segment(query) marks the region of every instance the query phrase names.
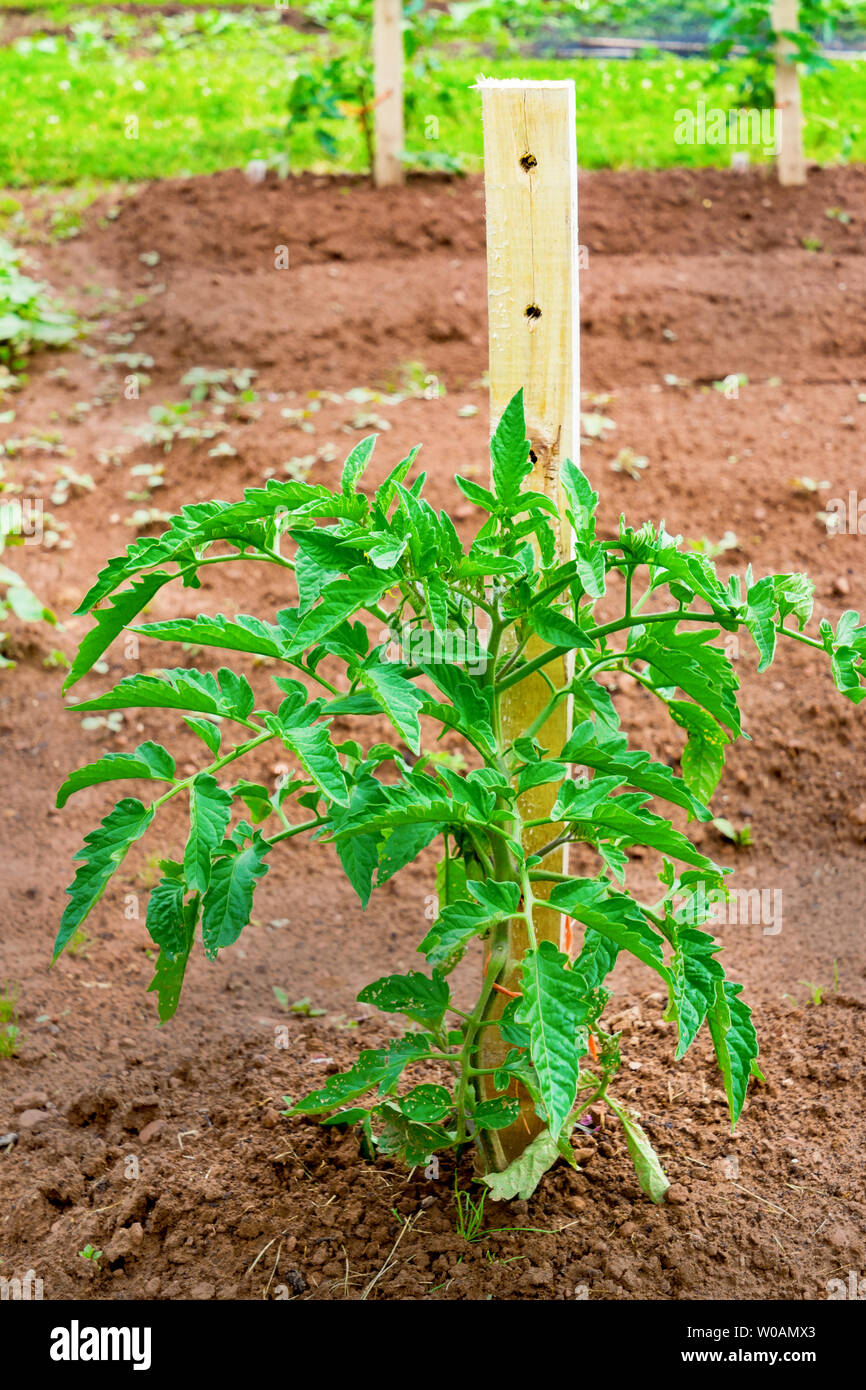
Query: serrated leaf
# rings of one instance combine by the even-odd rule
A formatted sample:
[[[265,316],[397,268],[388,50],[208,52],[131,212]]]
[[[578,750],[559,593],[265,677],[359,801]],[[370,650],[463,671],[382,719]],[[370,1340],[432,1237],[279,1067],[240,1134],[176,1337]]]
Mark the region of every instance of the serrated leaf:
[[[281,628],[250,615],[239,614],[233,620],[219,614],[212,617],[201,614],[192,618],[167,620],[130,626],[130,630],[150,638],[237,651],[277,658],[283,657],[287,648],[286,633]]]
[[[606,893],[605,880],[585,879],[574,879],[567,882],[555,884],[549,899],[550,905],[574,918],[603,936],[619,950],[628,951],[656,971],[668,983],[668,973],[664,964],[663,939],[647,922],[635,901],[626,894]]]
[[[714,1002],[719,982],[724,979],[724,970],[715,957],[721,946],[710,935],[694,928],[680,927],[676,930],[673,956],[669,964],[670,984],[670,1005],[665,1017],[676,1021],[678,1028],[678,1042],[676,1058],[680,1059],[689,1048]]]
[[[376,1139],[376,1147],[380,1153],[400,1155],[409,1167],[415,1167],[426,1163],[434,1152],[452,1146],[455,1137],[440,1126],[420,1124],[407,1118],[398,1105],[387,1103],[377,1108],[385,1124]]]
[[[437,919],[418,947],[431,966],[436,966],[449,973],[462,957],[469,942],[476,936],[484,932],[494,919],[489,910],[474,902],[460,900],[443,906]]]
[[[66,890],[71,899],[63,913],[53,952],[52,963],[56,960],[73,935],[101,896],[108,882],[132,844],[144,834],[153,819],[153,809],[132,798],[125,798],[118,803],[96,829],[87,834],[82,848],[74,858],[82,863],[76,872],[72,885]]]
[[[326,723],[320,722],[309,726],[295,728],[279,725],[280,736],[285,744],[295,755],[306,773],[327,797],[343,806],[349,806],[349,796],[344,773]]]
[[[345,461],[341,476],[341,488],[344,495],[351,496],[356,492],[358,483],[368,464],[378,437],[374,434],[365,437],[353,448]]]
[[[405,674],[403,667],[389,663],[382,663],[359,670],[358,675],[361,684],[386,713],[391,722],[415,753],[419,753],[421,732],[418,713],[426,698]]]
[[[690,819],[709,821],[713,814],[692,792],[686,782],[678,778],[667,765],[651,761],[648,753],[638,750],[628,750],[626,736],[619,734],[604,736],[589,720],[574,729],[560,756],[571,763],[592,768],[606,775],[621,776],[627,784],[641,789],[686,809]]]
[[[515,1012],[516,1021],[529,1027],[531,1058],[538,1078],[540,1093],[546,1109],[551,1132],[558,1135],[574,1103],[579,1075],[579,1050],[575,1038],[577,1027],[585,1021],[589,1009],[584,980],[570,969],[570,960],[549,941],[541,941],[536,950],[528,950],[521,963],[522,999]]]
[[[164,747],[156,743],[148,741],[141,744],[131,753],[110,753],[70,774],[57,793],[56,805],[63,808],[70,795],[83,788],[125,778],[141,778],[170,782],[174,781],[175,767],[174,760]]]
[[[356,1063],[345,1072],[329,1077],[323,1087],[310,1093],[288,1110],[286,1114],[315,1114],[332,1110],[357,1099],[376,1087],[387,1091],[396,1083],[406,1066],[431,1050],[428,1035],[416,1034],[396,1041],[383,1049],[366,1049],[362,1051]]]
[[[739,681],[725,652],[711,643],[716,631],[676,632],[676,623],[656,623],[629,647],[630,657],[648,661],[656,683],[668,687],[677,687],[720,722],[738,734],[742,728],[736,698]]]
[[[377,886],[381,886],[407,865],[414,862],[418,856],[437,836],[441,831],[440,825],[425,825],[396,827],[385,836],[378,854]],[[347,840],[345,844],[353,843]]]
[[[184,885],[181,880],[165,876],[152,891],[147,906],[146,925],[152,939],[159,949],[154,975],[147,990],[157,992],[159,1020],[163,1024],[175,1014],[178,1004],[199,910],[199,900],[197,896],[188,902],[184,902]]]
[[[219,785],[214,777],[206,773],[199,773],[190,786],[190,831],[184,853],[184,875],[189,888],[204,893],[209,884],[213,854],[221,844],[231,815],[232,796]]]
[[[760,654],[758,673],[762,672],[772,663],[776,645],[776,631],[775,622],[777,610],[774,579],[771,575],[760,580],[749,588],[747,595],[747,603],[743,621],[753,638]]]
[[[356,837],[336,842],[335,847],[343,869],[365,910],[372,892],[373,878],[378,865],[379,859],[376,835]]]
[[[490,442],[493,490],[501,507],[508,512],[518,500],[523,480],[532,472],[532,465],[529,459],[530,443],[526,436],[523,393],[522,388],[512,397],[502,414]]]
[[[203,900],[202,911],[202,936],[206,953],[211,959],[215,958],[217,951],[234,943],[248,923],[251,915],[254,891],[258,881],[267,871],[268,867],[263,858],[270,846],[258,836],[243,849],[231,844],[231,852],[215,858],[212,863],[209,883]]]
[[[739,998],[743,986],[719,979],[716,985],[716,997],[707,1019],[727,1098],[733,1129],[742,1110],[746,1096],[749,1078],[754,1071],[758,1050],[757,1036],[751,1020],[751,1009]]]
[[[442,1020],[450,999],[450,990],[440,971],[434,969],[432,979],[419,972],[412,971],[405,975],[388,975],[364,987],[357,997],[359,1002],[372,1004],[383,1012],[404,1014],[413,1021],[429,1025],[436,1025]]]
[[[200,672],[190,667],[164,671],[161,676],[137,675],[124,678],[112,689],[102,695],[69,707],[76,712],[131,708],[168,708],[194,711],[245,721],[254,707],[254,695],[248,681],[227,668],[221,668],[215,677],[211,672]]]
[[[573,964],[574,972],[581,975],[585,982],[588,992],[600,987],[615,965],[619,954],[619,946],[608,937],[593,928],[587,927],[584,932],[582,947]]]
[[[395,582],[394,573],[379,570],[374,567],[365,568],[358,566],[346,576],[329,585],[316,605],[304,614],[297,626],[286,654],[291,659],[298,657],[308,648],[323,640],[346,620],[380,599]]]
[[[157,571],[133,582],[130,588],[112,596],[106,606],[95,611],[95,626],[84,638],[62,686],[64,693],[87,673],[131,620],[147,606],[155,594],[172,576],[164,572]]]

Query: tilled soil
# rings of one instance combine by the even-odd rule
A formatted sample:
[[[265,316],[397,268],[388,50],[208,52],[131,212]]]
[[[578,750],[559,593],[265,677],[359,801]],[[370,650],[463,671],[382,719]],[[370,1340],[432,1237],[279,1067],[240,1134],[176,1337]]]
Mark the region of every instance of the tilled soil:
[[[639,968],[620,967],[610,1017],[622,1024],[624,1067],[616,1090],[640,1113],[674,1185],[659,1209],[638,1191],[619,1126],[609,1115],[581,1140],[581,1172],[558,1166],[529,1203],[488,1204],[480,1238],[468,1242],[457,1228],[449,1162],[435,1177],[362,1161],[353,1136],[280,1117],[283,1095],[297,1096],[390,1031],[355,996],[377,974],[413,967],[433,885],[431,853],[377,893],[364,915],[327,848],[295,842],[274,860],[241,943],[216,964],[193,963],[176,1019],[156,1030],[143,914],[157,856],[177,850],[181,818],[171,813],[132,854],[91,918],[80,951],[46,968],[75,849],[110,804],[107,792],[85,790],[60,814],[52,808],[58,782],[78,763],[157,737],[184,761],[198,756],[193,735],[162,726],[154,712],[128,713],[118,729],[85,729],[60,698],[61,672],[43,664],[55,647],[70,653],[89,624],[70,615],[98,568],[129,541],[142,462],[165,466],[151,503],[167,511],[209,496],[228,497],[313,455],[309,478],[334,485],[342,458],[360,434],[379,428],[378,476],[420,440],[433,503],[451,508],[468,539],[478,516],[453,485],[454,472],[486,474],[486,330],[482,184],[419,178],[398,192],[376,193],[361,181],[308,178],[254,186],[233,172],[141,187],[111,220],[95,205],[79,238],[39,250],[38,270],[95,321],[85,349],[36,357],[3,434],[21,440],[6,473],[65,525],[58,545],[26,545],[9,557],[64,623],[60,632],[8,623],[18,668],[0,676],[0,732],[5,759],[2,853],[6,899],[1,977],[19,986],[20,1055],[0,1061],[1,1273],[36,1270],[47,1298],[484,1298],[817,1299],[864,1264],[863,1059],[866,1025],[864,715],[835,693],[823,664],[792,643],[759,679],[752,650],[738,652],[747,740],[734,747],[718,797],[718,813],[753,828],[753,848],[734,850],[713,828],[698,830],[712,856],[737,868],[737,883],[781,904],[781,922],[722,928],[727,968],[756,1007],[766,1085],[755,1084],[733,1137],[707,1038],[677,1065],[663,1000]],[[583,464],[602,495],[602,530],[651,518],[696,541],[736,537],[719,571],[807,569],[815,581],[817,617],[864,605],[863,536],[829,536],[817,513],[852,491],[865,495],[866,169],[813,170],[805,190],[780,190],[770,176],[703,171],[588,175],[581,180],[581,240],[589,255],[581,292],[584,408],[616,423],[583,450]],[[209,439],[177,439],[168,453],[132,435],[154,405],[186,399],[180,377],[194,366],[255,368],[258,399],[202,418],[226,429]],[[206,611],[269,613],[293,599],[271,575],[245,566],[191,591],[165,591],[150,617]],[[215,653],[119,644],[75,692],[85,698],[132,671],[165,664],[216,668]],[[681,744],[641,691],[621,684],[614,694],[634,742],[674,762]],[[66,504],[47,501],[62,465],[92,476],[93,490],[74,483]],[[625,447],[650,460],[637,481],[609,466]],[[326,1012],[310,1019],[281,1011],[273,986]],[[346,398],[358,387],[400,388],[400,400]],[[477,961],[466,961],[456,983],[458,999],[471,997]],[[272,780],[280,765],[265,754],[247,775]],[[98,1271],[77,1254],[88,1243],[104,1252]],[[738,375],[737,394],[712,383]],[[658,865],[634,866],[648,882]]]

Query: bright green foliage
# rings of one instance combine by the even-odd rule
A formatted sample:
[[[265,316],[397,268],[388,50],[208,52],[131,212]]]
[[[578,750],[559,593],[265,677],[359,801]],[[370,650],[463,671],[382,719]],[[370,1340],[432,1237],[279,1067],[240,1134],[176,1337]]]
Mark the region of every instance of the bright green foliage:
[[[0,361],[15,368],[21,366],[32,349],[41,344],[63,346],[76,336],[78,329],[75,317],[58,309],[46,296],[46,286],[23,273],[20,267],[22,255],[0,238]]]
[[[571,1157],[570,1135],[581,1112],[604,1094],[620,1063],[617,1037],[605,1030],[606,982],[621,952],[637,958],[663,983],[678,1030],[678,1058],[707,1024],[735,1123],[756,1069],[757,1039],[739,987],[726,981],[718,944],[706,930],[728,874],[692,844],[686,825],[713,818],[707,805],[722,772],[725,747],[741,734],[736,675],[722,641],[727,633],[750,633],[763,668],[784,636],[826,653],[836,686],[855,703],[866,695],[866,628],[852,612],[810,637],[811,587],[803,575],[720,580],[711,561],[651,524],[602,540],[596,529],[597,496],[574,463],[563,469],[575,558],[557,553],[554,507],[545,496],[521,490],[529,463],[521,395],[510,403],[492,442],[492,489],[459,480],[484,511],[481,528],[466,549],[449,518],[424,500],[424,474],[413,477],[414,451],[373,491],[361,492],[374,441],[366,439],[349,455],[338,491],[293,480],[247,490],[242,501],[187,506],[160,537],[139,539],[105,568],[80,607],[96,618],[65,684],[78,683],[125,624],[149,637],[270,658],[258,684],[271,682],[271,700],[228,666],[214,673],[182,668],[129,677],[76,709],[164,708],[202,739],[202,767],[181,778],[163,745],[146,741],[133,752],[105,756],[65,780],[58,804],[81,788],[124,777],[158,785],[153,804],[124,798],[86,840],[57,941],[58,954],[81,924],[126,853],[171,797],[189,800],[189,835],[151,893],[146,923],[159,952],[153,984],[162,1021],[173,1014],[197,936],[210,959],[235,942],[250,921],[256,887],[270,867],[290,873],[290,839],[305,832],[333,846],[361,903],[435,841],[440,843],[439,911],[419,945],[423,966],[370,983],[358,998],[407,1021],[407,1032],[295,1104],[289,1113],[328,1115],[328,1123],[359,1125],[365,1145],[416,1164],[514,1122],[518,1081],[535,1106],[544,1128],[508,1172],[487,1176],[493,1197],[526,1196],[557,1156]],[[299,599],[270,618],[205,616],[141,623],[137,615],[174,578],[197,589],[201,565],[242,560],[274,564],[297,580]],[[605,681],[614,672],[628,672],[668,709],[685,736],[680,774],[629,744]],[[531,672],[562,671],[564,654],[573,664],[564,685],[549,681],[549,704],[523,736],[510,743],[501,730],[502,695]],[[510,921],[524,920],[531,944],[521,962],[521,994],[492,1022],[493,988],[507,964]],[[466,952],[484,941],[489,964],[471,1012],[453,1009],[448,976]],[[542,886],[582,938],[574,959],[534,932],[533,907]],[[666,1181],[642,1129],[619,1108],[640,1180],[653,1201],[662,1198]],[[661,897],[641,902],[628,887],[631,851],[658,855]],[[273,789],[237,775],[233,763],[263,748],[270,764],[276,751],[291,770]],[[482,1027],[499,1028],[507,1053],[482,1099],[477,1048]],[[567,842],[580,842],[598,857],[594,876],[555,873],[549,855]],[[571,697],[575,727],[562,748],[544,748],[536,737],[551,712]],[[549,817],[525,823],[518,793],[548,783],[559,788]],[[464,764],[418,755],[438,731],[458,731],[467,746]],[[596,600],[608,590],[625,593],[624,612],[601,622]],[[546,842],[530,857],[522,848],[526,826],[549,827]],[[334,741],[336,718],[353,724],[353,738]],[[426,1073],[418,1085],[403,1075],[421,1064]],[[553,643],[539,652],[533,633]]]

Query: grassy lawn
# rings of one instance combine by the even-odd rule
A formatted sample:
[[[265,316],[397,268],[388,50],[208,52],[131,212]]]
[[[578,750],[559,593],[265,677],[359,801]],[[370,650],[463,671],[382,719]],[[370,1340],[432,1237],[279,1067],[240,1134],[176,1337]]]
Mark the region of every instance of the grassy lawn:
[[[291,76],[324,41],[280,24],[275,10],[159,16],[102,11],[100,15],[59,7],[73,33],[22,37],[0,49],[0,80],[5,118],[0,126],[0,186],[67,185],[85,180],[122,181],[207,172],[289,152],[291,168],[361,169],[365,158],[355,121],[336,122],[337,156],[329,163],[307,130],[296,130],[287,144],[285,101]],[[733,98],[734,84],[710,86],[710,63],[671,57],[628,61],[493,58],[466,49],[442,52],[439,73],[417,91],[406,144],[414,153],[455,158],[467,169],[480,168],[482,137],[478,96],[470,89],[479,71],[493,77],[573,77],[577,87],[579,159],[584,168],[730,163],[731,145],[679,145],[674,138],[677,111],[705,100],[708,107],[726,107]],[[866,84],[863,65],[850,63],[804,81],[807,153],[814,158],[866,160]],[[761,147],[750,148],[753,160],[763,157]]]

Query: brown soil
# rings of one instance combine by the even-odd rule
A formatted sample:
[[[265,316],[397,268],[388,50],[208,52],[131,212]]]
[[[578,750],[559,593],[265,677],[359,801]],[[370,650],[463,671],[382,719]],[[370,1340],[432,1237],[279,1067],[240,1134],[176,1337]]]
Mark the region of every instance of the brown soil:
[[[470,1245],[456,1231],[448,1163],[437,1181],[359,1159],[354,1137],[279,1117],[283,1094],[297,1095],[388,1031],[354,996],[365,981],[413,964],[432,882],[432,856],[379,892],[364,915],[326,848],[297,843],[274,862],[258,893],[255,921],[225,960],[193,964],[176,1020],[156,1030],[143,913],[155,853],[176,849],[180,820],[170,818],[130,860],[89,921],[90,944],[46,969],[74,850],[109,804],[105,792],[85,791],[60,815],[52,799],[65,772],[100,752],[163,736],[183,760],[196,756],[192,735],[166,733],[153,713],[128,714],[119,732],[88,731],[62,707],[59,673],[42,665],[52,647],[71,651],[89,624],[70,615],[98,567],[129,540],[133,464],[162,461],[166,478],[153,503],[168,510],[209,495],[232,497],[293,457],[317,454],[311,477],[329,484],[369,413],[390,424],[378,445],[381,471],[422,439],[432,501],[455,508],[467,537],[477,522],[451,482],[455,471],[486,470],[484,207],[480,183],[418,180],[396,194],[373,193],[364,183],[309,178],[254,187],[235,173],[143,187],[111,222],[96,205],[80,238],[40,251],[39,271],[97,319],[88,348],[36,358],[7,437],[59,430],[72,458],[22,448],[8,466],[28,496],[50,493],[60,463],[91,474],[96,486],[49,510],[67,525],[68,548],[27,545],[11,558],[65,624],[62,631],[12,626],[19,667],[0,676],[0,734],[4,743],[3,876],[7,892],[1,977],[20,983],[21,1054],[0,1062],[0,1131],[18,1135],[1,1154],[0,1270],[7,1276],[35,1268],[49,1298],[481,1298],[822,1299],[829,1279],[864,1267],[863,1058],[866,1030],[864,715],[835,694],[822,664],[796,646],[759,680],[751,651],[741,652],[744,715],[753,739],[733,749],[717,808],[736,824],[751,822],[755,847],[735,852],[710,828],[704,841],[746,887],[783,891],[783,931],[731,925],[722,931],[728,967],[756,1007],[766,1085],[754,1087],[733,1138],[706,1039],[677,1065],[661,999],[640,969],[621,968],[612,1016],[626,1016],[620,1094],[640,1112],[675,1186],[660,1209],[639,1193],[616,1122],[589,1136],[583,1171],[557,1167],[529,1203],[487,1208],[483,1238]],[[583,463],[602,494],[603,528],[653,518],[693,539],[737,534],[720,570],[807,568],[815,580],[819,617],[866,603],[862,537],[829,537],[814,515],[828,498],[866,490],[864,381],[866,169],[813,171],[806,190],[781,191],[769,177],[710,171],[588,175],[581,183],[584,384],[617,430],[584,450]],[[179,440],[167,454],[130,436],[152,405],[185,398],[178,378],[192,366],[257,368],[258,407],[223,416],[236,456],[210,458],[214,441]],[[304,432],[280,413],[309,402],[306,392],[394,383],[408,360],[447,384],[447,396],[388,404],[325,399]],[[287,601],[269,576],[231,574],[195,596],[210,611],[263,613]],[[616,692],[624,719],[658,756],[675,759],[680,745],[639,690]],[[132,661],[116,643],[108,673],[81,683],[85,696],[150,663],[213,665],[209,656],[147,647]],[[152,355],[151,382],[137,401],[122,394],[129,366],[99,362],[116,351]],[[626,445],[651,461],[638,484],[608,465]],[[327,1010],[321,1019],[281,1014],[272,986]],[[191,611],[188,592],[169,591],[151,616]],[[709,384],[734,372],[749,377],[733,401]],[[87,1242],[105,1252],[98,1272],[77,1255]],[[476,963],[468,962],[456,988],[468,999]],[[289,246],[289,271],[273,269],[277,246]],[[791,482],[799,476],[830,484],[814,494]],[[802,980],[824,987],[819,1006]]]

